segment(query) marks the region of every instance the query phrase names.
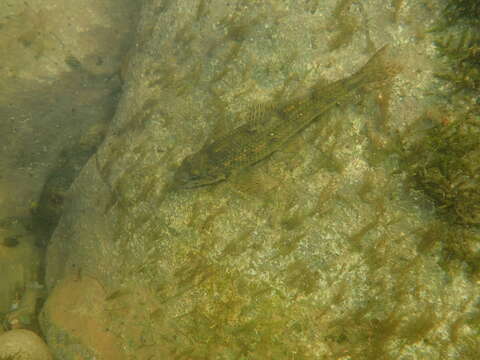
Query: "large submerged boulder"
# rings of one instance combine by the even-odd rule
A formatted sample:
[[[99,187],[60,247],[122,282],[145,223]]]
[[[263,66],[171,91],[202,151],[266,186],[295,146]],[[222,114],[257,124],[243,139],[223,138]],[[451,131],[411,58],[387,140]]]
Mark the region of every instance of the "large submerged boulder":
[[[438,10],[435,2],[392,1],[389,7],[379,0],[361,2],[343,1],[173,1],[151,0],[144,3],[135,45],[125,69],[125,90],[104,143],[83,169],[70,190],[63,215],[50,243],[47,258],[46,281],[51,294],[43,310],[42,327],[53,352],[63,359],[123,359],[334,359],[467,358],[476,352],[479,324],[477,280],[464,272],[461,261],[447,268],[439,264],[439,251],[430,238],[436,225],[427,203],[406,193],[395,152],[391,150],[395,133],[400,133],[430,105],[426,95],[433,87],[433,41],[427,30]],[[202,146],[243,123],[247,111],[259,103],[280,103],[305,93],[314,84],[336,80],[354,73],[376,50],[387,43],[391,59],[397,57],[403,68],[395,79],[378,88],[370,88],[324,116],[296,137],[281,151],[232,178],[216,185],[184,190],[171,190],[175,172],[185,157],[200,150]]]

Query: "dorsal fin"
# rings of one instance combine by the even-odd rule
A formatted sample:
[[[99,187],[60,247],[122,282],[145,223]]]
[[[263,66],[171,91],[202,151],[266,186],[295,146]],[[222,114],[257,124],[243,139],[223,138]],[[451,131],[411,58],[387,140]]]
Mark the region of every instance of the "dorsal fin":
[[[268,128],[272,125],[272,121],[276,121],[277,120],[274,115],[276,107],[273,102],[267,102],[265,103],[258,103],[251,106],[246,115],[246,123],[251,124],[251,129],[260,131],[263,129]]]

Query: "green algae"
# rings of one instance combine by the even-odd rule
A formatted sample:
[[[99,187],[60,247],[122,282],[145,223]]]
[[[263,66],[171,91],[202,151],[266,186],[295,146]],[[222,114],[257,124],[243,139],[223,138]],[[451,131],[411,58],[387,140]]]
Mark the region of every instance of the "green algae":
[[[406,171],[408,186],[424,195],[433,205],[437,218],[426,224],[419,232],[420,239],[417,250],[423,253],[433,253],[439,251],[439,265],[447,274],[456,275],[462,272],[472,279],[477,279],[480,273],[480,254],[478,250],[480,239],[478,231],[480,223],[480,106],[478,102],[480,98],[480,38],[478,30],[480,26],[480,5],[476,0],[449,1],[443,12],[443,17],[436,26],[433,32],[442,63],[436,73],[443,90],[436,90],[435,95],[442,99],[441,103],[434,106],[413,123],[412,129],[404,135],[404,139],[408,144],[401,155],[401,166]],[[405,140],[412,135],[413,140]]]
[[[478,1],[462,0],[449,2],[444,10],[442,19],[436,27],[434,32],[438,51],[443,60],[442,69],[438,71],[437,75],[447,88],[446,93],[437,93],[448,99],[449,112],[442,108],[424,115],[416,122],[433,124],[423,135],[411,144],[404,158],[409,176],[415,187],[427,195],[435,203],[438,213],[448,222],[465,225],[480,225],[480,106],[478,102],[480,95],[480,24],[479,16],[480,8]]]
[[[460,119],[446,125],[440,124],[427,131],[425,136],[411,146],[405,159],[407,165],[410,178],[416,188],[425,193],[435,204],[438,212],[445,220],[455,223],[476,225],[480,224],[480,146],[479,142],[480,136],[480,121],[465,119]]]
[[[453,92],[460,92],[467,96],[474,97],[478,97],[480,93],[480,2],[473,0],[460,0],[458,1],[449,1],[444,11],[443,18],[441,22],[433,29],[436,36],[436,43],[439,53],[444,57],[445,63],[445,70],[438,73],[439,77],[447,81]],[[480,109],[476,109],[476,115],[480,113]]]

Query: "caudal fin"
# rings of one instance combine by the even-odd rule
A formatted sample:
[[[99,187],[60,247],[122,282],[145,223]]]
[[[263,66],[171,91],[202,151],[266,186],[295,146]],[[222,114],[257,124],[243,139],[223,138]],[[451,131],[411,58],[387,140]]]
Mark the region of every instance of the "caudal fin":
[[[395,64],[390,60],[388,58],[387,54],[388,44],[383,46],[368,60],[366,64],[361,67],[355,75],[362,79],[366,84],[380,81],[384,81],[390,79],[399,73],[400,69],[399,65]]]

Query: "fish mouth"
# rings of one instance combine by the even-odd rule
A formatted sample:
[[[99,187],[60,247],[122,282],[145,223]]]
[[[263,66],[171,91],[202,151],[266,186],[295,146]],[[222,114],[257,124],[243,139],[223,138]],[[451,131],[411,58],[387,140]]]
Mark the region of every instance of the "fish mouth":
[[[225,179],[211,176],[193,175],[183,171],[178,171],[174,178],[174,183],[176,188],[183,189],[192,189],[212,185],[220,182]]]

